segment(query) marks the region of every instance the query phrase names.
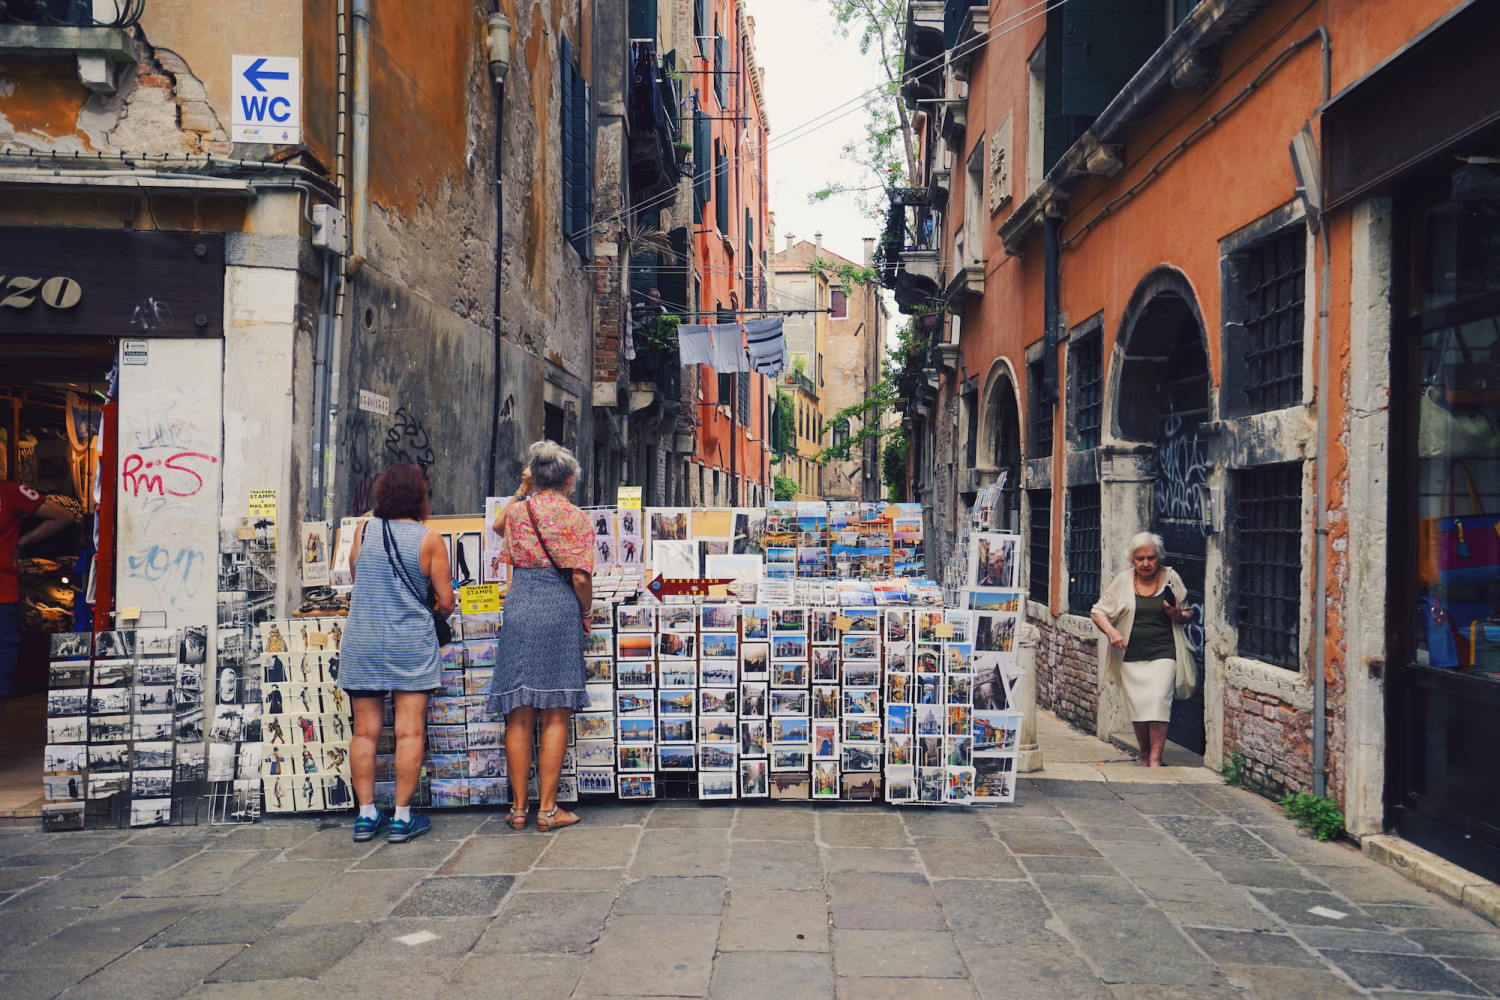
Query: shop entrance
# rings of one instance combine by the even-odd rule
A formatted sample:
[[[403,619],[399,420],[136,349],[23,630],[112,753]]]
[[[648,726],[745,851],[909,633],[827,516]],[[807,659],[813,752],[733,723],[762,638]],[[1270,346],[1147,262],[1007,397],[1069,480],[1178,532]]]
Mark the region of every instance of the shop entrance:
[[[1148,520],[1149,530],[1163,537],[1168,553],[1168,564],[1181,575],[1187,590],[1186,606],[1194,611],[1194,620],[1186,629],[1200,681],[1192,699],[1174,701],[1167,739],[1198,755],[1206,748],[1204,685],[1204,604],[1207,544],[1204,515],[1205,489],[1213,466],[1199,428],[1210,415],[1210,381],[1202,323],[1190,286],[1180,273],[1164,267],[1147,276],[1136,291],[1121,331],[1125,350],[1116,378],[1116,425],[1120,437],[1155,447],[1155,467]]]
[[[76,524],[22,551],[18,560],[18,586],[22,620],[18,663],[0,731],[0,816],[40,814],[50,635],[93,628],[89,591],[89,572],[93,548],[93,517],[96,509],[94,477],[98,474],[100,449],[105,436],[103,412],[109,372],[115,364],[116,342],[111,338],[12,337],[0,336],[0,478],[19,482],[75,514]],[[35,522],[29,519],[20,525],[23,536]]]

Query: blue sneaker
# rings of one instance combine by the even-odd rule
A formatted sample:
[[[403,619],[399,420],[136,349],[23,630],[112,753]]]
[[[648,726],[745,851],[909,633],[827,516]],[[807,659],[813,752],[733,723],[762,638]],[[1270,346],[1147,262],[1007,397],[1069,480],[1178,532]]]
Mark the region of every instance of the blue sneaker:
[[[377,810],[377,818],[371,819],[358,815],[355,820],[353,838],[354,842],[368,842],[389,829],[391,825],[391,817],[382,811]]]
[[[424,815],[413,812],[409,820],[405,822],[392,819],[387,837],[387,843],[403,843],[408,842],[430,831],[431,827],[431,820]]]

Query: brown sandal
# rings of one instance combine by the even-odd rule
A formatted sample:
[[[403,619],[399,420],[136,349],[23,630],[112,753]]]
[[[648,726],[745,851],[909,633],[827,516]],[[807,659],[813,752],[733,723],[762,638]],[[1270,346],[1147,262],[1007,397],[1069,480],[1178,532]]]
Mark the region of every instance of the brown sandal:
[[[525,828],[527,821],[527,812],[524,807],[518,811],[513,805],[507,813],[507,821],[511,829],[519,831]]]
[[[557,807],[548,811],[539,810],[537,820],[537,827],[539,831],[546,832],[557,830],[578,823],[580,818],[575,815],[566,821],[557,821],[556,816],[559,811]]]

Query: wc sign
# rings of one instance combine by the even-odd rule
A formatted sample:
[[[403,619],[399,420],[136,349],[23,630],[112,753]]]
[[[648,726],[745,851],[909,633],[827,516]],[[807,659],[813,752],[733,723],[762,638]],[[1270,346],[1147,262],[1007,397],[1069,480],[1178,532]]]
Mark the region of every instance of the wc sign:
[[[232,89],[231,140],[235,142],[278,144],[298,144],[300,139],[301,97],[299,59],[292,57],[233,55],[232,60]]]

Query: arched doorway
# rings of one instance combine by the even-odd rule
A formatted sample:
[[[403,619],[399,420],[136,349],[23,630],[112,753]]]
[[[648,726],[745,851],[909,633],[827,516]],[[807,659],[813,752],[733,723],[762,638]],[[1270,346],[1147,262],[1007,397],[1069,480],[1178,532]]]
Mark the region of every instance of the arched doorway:
[[[1022,452],[1019,409],[1015,385],[1008,368],[1003,366],[994,377],[988,392],[984,413],[988,454],[981,453],[981,459],[998,473],[1005,474],[1005,483],[995,521],[1005,531],[1020,531],[1020,488],[1022,476]]]
[[[1207,544],[1205,516],[1206,489],[1213,464],[1203,440],[1200,426],[1211,417],[1211,386],[1202,320],[1191,287],[1178,271],[1161,267],[1143,279],[1127,309],[1122,330],[1115,413],[1117,436],[1154,447],[1154,472],[1150,491],[1149,530],[1163,536],[1172,566],[1182,577],[1188,591],[1187,604],[1195,613],[1187,634],[1201,678],[1193,699],[1175,702],[1167,738],[1199,755],[1205,751],[1204,652],[1204,604]]]

